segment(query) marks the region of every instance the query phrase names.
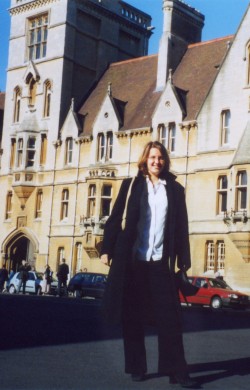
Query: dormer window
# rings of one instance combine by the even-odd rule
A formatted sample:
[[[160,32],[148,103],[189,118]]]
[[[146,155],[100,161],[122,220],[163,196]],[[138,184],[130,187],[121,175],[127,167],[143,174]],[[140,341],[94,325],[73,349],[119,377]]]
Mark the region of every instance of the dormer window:
[[[66,146],[65,160],[65,164],[68,165],[72,164],[73,158],[73,139],[74,138],[70,137],[66,139],[66,144],[65,148]]]
[[[106,134],[103,133],[99,133],[98,136],[97,140],[98,143],[97,148],[98,146],[97,155],[97,159],[99,162],[103,162],[112,160],[113,154],[113,133],[111,132],[107,132]]]
[[[158,129],[158,133],[159,141],[164,145],[167,150],[171,153],[175,151],[176,143],[176,126],[174,122],[171,122],[166,125],[164,124],[159,125]]]

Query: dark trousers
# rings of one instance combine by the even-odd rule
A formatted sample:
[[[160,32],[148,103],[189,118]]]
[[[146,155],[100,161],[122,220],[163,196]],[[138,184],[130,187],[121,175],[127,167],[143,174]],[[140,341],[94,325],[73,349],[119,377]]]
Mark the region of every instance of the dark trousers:
[[[137,260],[129,270],[126,279],[124,295],[123,318],[123,331],[125,362],[125,373],[146,373],[147,369],[146,352],[144,340],[145,324],[153,322],[156,327],[158,335],[158,372],[164,374],[179,374],[184,375],[188,372],[184,354],[180,310],[180,306],[174,286],[166,263],[161,261],[153,262],[145,262]]]
[[[57,294],[60,296],[65,295],[67,295],[67,279],[62,278],[58,278],[58,290]]]

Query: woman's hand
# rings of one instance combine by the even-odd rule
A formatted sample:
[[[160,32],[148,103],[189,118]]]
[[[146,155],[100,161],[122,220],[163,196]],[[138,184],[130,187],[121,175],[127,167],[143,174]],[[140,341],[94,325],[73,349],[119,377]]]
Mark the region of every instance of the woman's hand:
[[[101,262],[104,264],[108,266],[110,266],[110,260],[108,254],[103,254],[100,258]]]

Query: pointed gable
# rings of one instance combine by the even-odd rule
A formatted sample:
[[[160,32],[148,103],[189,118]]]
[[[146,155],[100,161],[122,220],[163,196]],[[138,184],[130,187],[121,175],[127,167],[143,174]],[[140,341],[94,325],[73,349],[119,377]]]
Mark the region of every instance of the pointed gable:
[[[64,140],[68,137],[70,137],[77,138],[81,132],[82,126],[81,122],[80,122],[78,114],[75,113],[73,108],[73,104],[72,104],[65,120],[61,129],[61,136],[62,140]]]
[[[155,111],[153,115],[152,122],[153,127],[157,127],[161,123],[165,123],[171,121],[177,121],[175,120],[181,121],[186,114],[185,107],[185,91],[182,91],[174,86],[171,79],[169,79],[163,92],[157,104]]]
[[[27,83],[27,78],[29,78],[29,75],[33,75],[32,76],[37,82],[40,78],[40,75],[38,71],[36,66],[35,65],[32,61],[29,61],[29,63],[25,71],[23,78],[24,82]]]
[[[249,154],[250,148],[250,122],[248,122],[242,137],[240,141],[233,160],[232,165],[249,164],[250,162],[250,152]]]

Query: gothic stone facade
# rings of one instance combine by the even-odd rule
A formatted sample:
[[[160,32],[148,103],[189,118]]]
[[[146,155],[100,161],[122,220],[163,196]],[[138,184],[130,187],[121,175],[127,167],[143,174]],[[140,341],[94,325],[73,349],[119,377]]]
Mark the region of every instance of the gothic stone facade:
[[[43,67],[34,60],[25,67],[9,67],[17,79],[7,83],[5,114],[2,148],[1,188],[6,200],[0,206],[0,216],[3,228],[0,234],[2,262],[16,263],[20,254],[34,261],[37,269],[42,269],[47,261],[55,271],[62,256],[66,258],[73,274],[80,269],[86,268],[91,271],[107,271],[98,260],[104,225],[116,198],[122,179],[137,174],[137,160],[146,142],[157,139],[164,143],[169,151],[171,159],[171,169],[186,189],[192,259],[191,273],[198,275],[220,272],[233,287],[250,292],[250,282],[249,160],[250,128],[249,124],[250,38],[248,26],[250,22],[250,8],[246,13],[235,35],[206,42],[200,42],[204,16],[179,0],[163,1],[164,26],[158,55],[148,56],[116,62],[110,65],[79,109],[73,100],[66,113],[65,106],[61,112],[56,104],[63,97],[58,74],[66,74],[55,65],[53,84],[29,83],[31,77],[45,80],[53,69],[45,57]],[[39,113],[38,99],[50,103],[56,123],[50,122]],[[28,110],[19,112],[18,100],[30,99]],[[50,3],[51,9],[65,2],[50,0],[36,3]],[[23,87],[21,95],[15,88],[23,79],[28,87]],[[134,15],[134,9],[121,10],[125,17]],[[10,118],[19,114],[21,119],[16,124]],[[79,84],[79,97],[81,88],[84,96],[84,81]],[[61,125],[59,117],[63,112],[64,116]],[[27,23],[27,15],[23,15],[23,22]]]

